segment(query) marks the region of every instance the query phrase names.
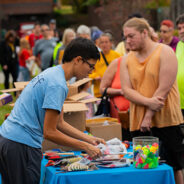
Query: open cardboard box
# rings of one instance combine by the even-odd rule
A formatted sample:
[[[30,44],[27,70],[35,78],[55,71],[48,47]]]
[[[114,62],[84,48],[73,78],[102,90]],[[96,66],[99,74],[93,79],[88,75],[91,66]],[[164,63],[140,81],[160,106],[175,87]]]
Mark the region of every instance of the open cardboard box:
[[[6,89],[0,91],[4,93],[14,92],[21,91],[26,87],[29,82],[30,81],[25,81],[27,82],[14,82],[15,88],[10,89]]]
[[[122,124],[118,123],[118,120],[114,118],[104,117],[105,118],[90,119],[86,120],[86,130],[94,136],[102,138],[107,141],[113,138],[117,138],[121,140],[122,140],[122,132],[121,125]],[[105,125],[104,123],[105,121]]]

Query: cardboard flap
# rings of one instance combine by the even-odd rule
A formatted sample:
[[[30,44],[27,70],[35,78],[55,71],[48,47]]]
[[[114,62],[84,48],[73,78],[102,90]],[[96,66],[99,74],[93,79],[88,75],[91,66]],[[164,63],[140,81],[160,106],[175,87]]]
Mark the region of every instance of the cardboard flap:
[[[63,102],[65,103],[76,103],[76,102],[72,100],[68,100],[68,99]]]
[[[71,86],[78,87],[92,80],[91,78],[85,78],[80,80],[79,80],[69,86]]]
[[[72,100],[77,101],[84,98],[85,97],[89,96],[91,94],[86,92],[83,91],[83,92],[78,93],[69,97],[68,99]]]
[[[64,113],[71,112],[87,111],[88,111],[88,109],[84,103],[77,102],[79,103],[64,103],[63,108]]]
[[[108,124],[104,124],[104,122],[101,122],[97,123],[90,123],[85,126],[88,127],[97,127],[101,126],[100,127],[104,126],[108,126],[121,125],[119,123],[115,122],[108,122]]]
[[[11,88],[13,89],[8,89],[0,90],[1,92],[6,93],[14,92],[21,91],[24,89],[22,88]]]
[[[29,81],[24,82],[26,81],[22,82],[14,82],[15,87],[20,89],[24,89],[27,85],[29,82]]]
[[[106,121],[111,122],[118,122],[118,119],[116,118],[107,117],[103,117],[101,118],[87,119],[86,122],[87,124],[92,123],[101,123]]]
[[[93,97],[88,99],[82,100],[79,101],[86,104],[88,103],[92,103],[102,100],[99,98]]]

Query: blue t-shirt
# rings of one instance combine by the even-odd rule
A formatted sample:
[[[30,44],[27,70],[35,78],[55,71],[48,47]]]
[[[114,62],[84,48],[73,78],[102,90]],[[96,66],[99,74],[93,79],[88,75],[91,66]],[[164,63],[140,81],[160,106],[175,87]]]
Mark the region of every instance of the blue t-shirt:
[[[16,142],[22,143],[35,148],[40,148],[43,140],[43,128],[45,113],[45,109],[53,109],[61,112],[63,105],[64,101],[67,97],[68,89],[65,78],[64,72],[60,64],[58,66],[50,68],[41,73],[30,81],[17,100],[13,109],[9,116],[4,122],[0,128],[0,135],[8,139],[12,140]]]

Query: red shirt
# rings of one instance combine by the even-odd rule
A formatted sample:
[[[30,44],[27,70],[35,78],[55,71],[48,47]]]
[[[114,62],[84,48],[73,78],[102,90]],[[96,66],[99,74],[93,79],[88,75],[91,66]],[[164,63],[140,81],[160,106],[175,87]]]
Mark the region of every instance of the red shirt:
[[[26,60],[31,56],[30,52],[26,49],[23,49],[20,54],[19,57],[19,65],[23,67],[26,67]]]
[[[36,40],[38,40],[42,38],[43,36],[42,35],[38,35],[38,36],[33,33],[29,35],[29,43],[32,49],[32,47],[34,47]]]

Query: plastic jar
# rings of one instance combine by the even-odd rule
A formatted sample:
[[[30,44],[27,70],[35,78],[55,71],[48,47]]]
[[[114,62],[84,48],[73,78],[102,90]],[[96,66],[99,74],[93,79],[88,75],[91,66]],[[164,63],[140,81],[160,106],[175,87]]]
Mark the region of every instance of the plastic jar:
[[[147,136],[139,136],[141,137],[137,137],[133,138],[133,164],[135,168],[144,169],[148,169],[155,168],[158,166],[159,160],[159,140],[157,137]]]

